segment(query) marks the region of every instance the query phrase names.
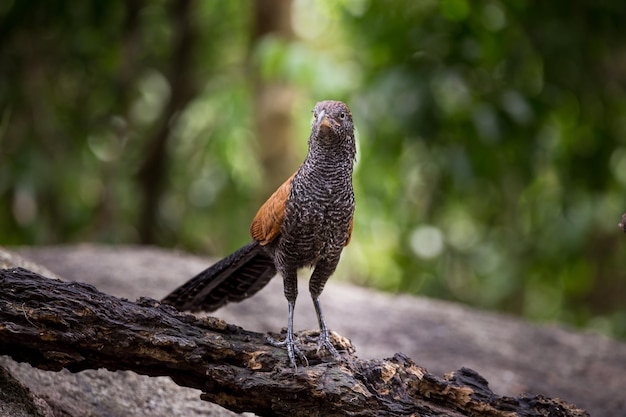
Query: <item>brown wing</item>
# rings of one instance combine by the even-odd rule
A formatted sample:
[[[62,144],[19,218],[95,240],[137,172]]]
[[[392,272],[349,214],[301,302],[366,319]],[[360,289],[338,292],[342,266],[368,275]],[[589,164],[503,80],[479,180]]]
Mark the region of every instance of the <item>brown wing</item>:
[[[350,243],[351,239],[351,237],[353,229],[354,222],[354,218],[353,217],[350,221],[350,223],[348,237],[344,245],[344,247],[348,245]]]
[[[295,173],[285,181],[268,199],[260,208],[254,218],[250,227],[250,233],[253,239],[259,241],[261,245],[266,245],[276,238],[280,234],[280,230],[285,214],[285,206],[291,190],[292,181],[295,175]]]

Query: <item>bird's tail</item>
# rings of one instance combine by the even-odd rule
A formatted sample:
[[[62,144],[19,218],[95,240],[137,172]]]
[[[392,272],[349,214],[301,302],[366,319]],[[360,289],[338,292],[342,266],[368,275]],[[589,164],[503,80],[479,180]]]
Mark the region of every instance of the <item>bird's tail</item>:
[[[173,306],[182,311],[213,311],[232,301],[240,301],[253,295],[266,285],[276,273],[276,269],[272,260],[262,249],[258,241],[254,241],[239,249],[230,255],[209,267],[165,297],[162,302]]]

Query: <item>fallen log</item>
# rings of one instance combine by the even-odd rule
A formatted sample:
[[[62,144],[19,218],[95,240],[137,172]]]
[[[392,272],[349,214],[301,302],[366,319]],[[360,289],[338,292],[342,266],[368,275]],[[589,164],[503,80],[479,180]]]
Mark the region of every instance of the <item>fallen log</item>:
[[[247,411],[269,416],[355,415],[368,416],[586,416],[587,412],[560,400],[537,396],[505,397],[492,393],[485,378],[465,367],[440,379],[401,354],[385,360],[362,360],[354,355],[350,342],[334,333],[333,342],[338,350],[344,351],[340,358],[319,357],[315,344],[303,344],[303,350],[309,359],[309,366],[292,370],[284,350],[265,344],[267,335],[248,331],[215,318],[199,318],[179,312],[155,300],[144,298],[135,303],[105,294],[88,284],[50,279],[21,268],[0,270],[0,353],[45,370],[58,371],[64,368],[76,372],[87,369],[129,370],[149,376],[170,376],[177,384],[203,390],[201,398],[237,412]],[[302,332],[298,336],[307,336],[314,332]]]

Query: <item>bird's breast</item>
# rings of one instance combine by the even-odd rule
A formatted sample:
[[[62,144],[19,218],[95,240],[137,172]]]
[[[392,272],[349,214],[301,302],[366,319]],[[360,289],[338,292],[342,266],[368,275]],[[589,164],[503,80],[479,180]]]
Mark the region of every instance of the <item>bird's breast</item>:
[[[319,258],[328,254],[341,252],[349,235],[350,224],[354,211],[354,198],[351,182],[336,187],[325,184],[314,184],[309,181],[305,184],[299,184],[295,180],[285,208],[285,218],[282,225],[278,250],[282,251],[281,255],[291,259],[298,263],[298,267],[314,265]]]

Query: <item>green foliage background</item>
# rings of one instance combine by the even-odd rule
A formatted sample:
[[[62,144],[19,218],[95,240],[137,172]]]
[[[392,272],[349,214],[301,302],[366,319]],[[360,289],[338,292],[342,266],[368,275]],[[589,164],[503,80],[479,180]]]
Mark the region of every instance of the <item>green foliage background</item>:
[[[418,293],[526,316],[541,321],[559,321],[598,330],[619,337],[626,337],[625,238],[615,226],[626,206],[626,9],[621,0],[570,1],[428,0],[392,0],[293,1],[291,12],[294,40],[271,36],[255,39],[252,32],[254,1],[16,1],[0,3],[0,244],[52,244],[72,242],[149,243],[220,256],[248,241],[248,224],[263,198],[263,172],[253,120],[254,70],[263,82],[280,82],[296,91],[292,112],[299,154],[304,158],[311,108],[318,99],[341,99],[351,106],[358,129],[359,153],[355,182],[358,206],[354,236],[338,272],[341,278],[387,290]],[[164,172],[159,201],[151,206],[155,221],[142,230],[145,166],[160,128],[167,133],[167,165],[152,172]],[[178,20],[177,3],[191,9],[188,20]],[[178,97],[173,86],[183,80],[189,90]]]

